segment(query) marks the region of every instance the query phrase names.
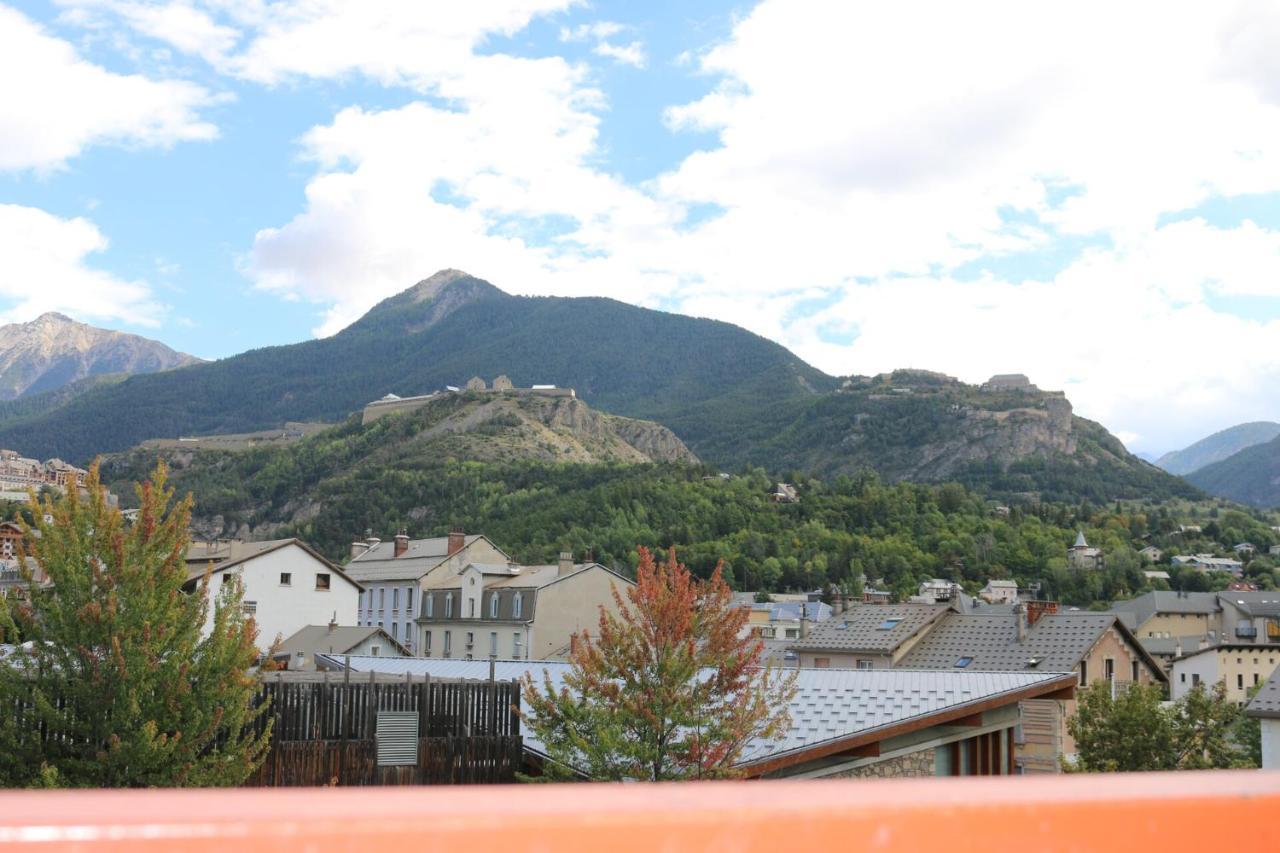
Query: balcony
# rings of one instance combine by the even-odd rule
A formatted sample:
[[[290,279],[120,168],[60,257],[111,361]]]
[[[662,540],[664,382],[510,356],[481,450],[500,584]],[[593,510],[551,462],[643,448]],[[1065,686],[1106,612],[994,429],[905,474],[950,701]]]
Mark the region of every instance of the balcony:
[[[1201,773],[1078,775],[1013,778],[742,782],[647,785],[546,785],[493,788],[442,787],[14,792],[0,793],[0,842],[17,851],[236,851],[240,853],[420,848],[426,831],[432,849],[506,853],[529,849],[534,838],[559,851],[700,851],[875,850],[889,853],[942,849],[951,853],[1025,853],[1030,850],[1186,853],[1228,849],[1280,850],[1280,772],[1217,771]]]

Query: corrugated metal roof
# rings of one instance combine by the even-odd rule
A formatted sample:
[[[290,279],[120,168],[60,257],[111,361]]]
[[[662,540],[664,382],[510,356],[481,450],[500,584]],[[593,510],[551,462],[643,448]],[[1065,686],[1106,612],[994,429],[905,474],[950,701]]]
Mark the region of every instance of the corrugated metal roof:
[[[815,669],[786,670],[797,674],[796,694],[790,705],[792,725],[782,737],[772,741],[757,739],[748,744],[741,763],[752,763],[962,706],[1053,681],[1065,675],[1060,672],[987,672]],[[458,679],[488,679],[490,662],[417,658],[351,657],[352,671]],[[494,675],[497,680],[514,680],[530,672],[541,687],[544,672],[555,689],[559,689],[570,664],[557,661],[503,661],[494,661]],[[524,728],[525,747],[542,754],[546,747]],[[341,659],[329,658],[331,665],[341,668]]]
[[[852,607],[844,613],[812,627],[806,639],[796,641],[793,648],[811,650],[835,650],[852,652],[891,652],[913,635],[922,627],[951,610],[947,605],[903,604],[899,605],[864,605]]]

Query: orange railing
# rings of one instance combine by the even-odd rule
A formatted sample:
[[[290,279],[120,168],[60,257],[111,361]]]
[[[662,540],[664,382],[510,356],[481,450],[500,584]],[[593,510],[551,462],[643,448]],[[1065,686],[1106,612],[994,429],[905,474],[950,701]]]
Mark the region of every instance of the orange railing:
[[[638,785],[545,785],[457,788],[267,789],[160,791],[14,792],[0,794],[0,844],[8,850],[293,852],[447,850],[505,853],[532,850],[622,853],[660,851],[935,851],[985,853],[1074,850],[1175,853],[1223,850],[1280,851],[1280,772],[1240,771],[1178,774],[813,782],[796,781]]]

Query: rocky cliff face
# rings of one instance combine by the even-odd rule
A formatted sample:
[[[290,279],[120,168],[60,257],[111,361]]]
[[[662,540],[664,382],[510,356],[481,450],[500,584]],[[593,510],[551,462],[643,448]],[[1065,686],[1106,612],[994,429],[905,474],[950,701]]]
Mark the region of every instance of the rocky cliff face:
[[[177,352],[158,342],[135,335],[92,327],[56,313],[47,313],[31,322],[0,327],[0,399],[13,399],[28,394],[58,389],[70,383],[90,377],[112,374],[152,373],[199,362],[197,358]]]
[[[1079,447],[1071,405],[1064,397],[1051,396],[1044,399],[1041,407],[992,411],[970,408],[963,410],[963,416],[947,437],[920,445],[919,454],[898,478],[919,481],[946,480],[970,465],[993,462],[1003,467],[1026,459],[1051,454],[1076,455]]]

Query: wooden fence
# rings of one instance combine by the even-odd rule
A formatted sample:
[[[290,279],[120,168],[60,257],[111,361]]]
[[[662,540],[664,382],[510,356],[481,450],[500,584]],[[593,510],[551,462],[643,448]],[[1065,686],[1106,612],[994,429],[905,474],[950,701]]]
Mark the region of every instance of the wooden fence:
[[[523,758],[518,713],[520,686],[513,682],[445,682],[426,679],[419,682],[325,682],[267,681],[260,690],[256,701],[270,703],[270,711],[259,718],[261,727],[273,720],[272,744],[266,761],[246,784],[253,786],[382,785],[496,783],[512,782]],[[417,712],[417,764],[378,766],[377,723],[379,712]]]

